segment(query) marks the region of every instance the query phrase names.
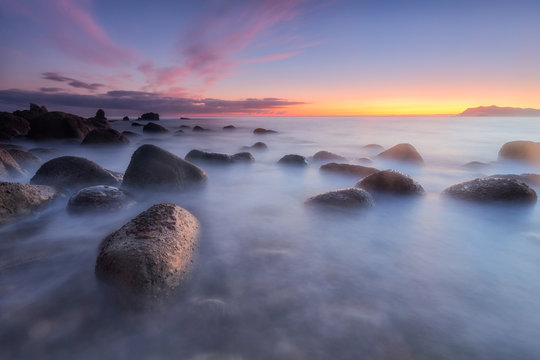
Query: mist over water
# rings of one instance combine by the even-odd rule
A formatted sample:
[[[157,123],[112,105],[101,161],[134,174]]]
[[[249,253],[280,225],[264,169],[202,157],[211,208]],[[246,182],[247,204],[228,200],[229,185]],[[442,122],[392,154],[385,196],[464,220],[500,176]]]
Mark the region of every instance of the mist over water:
[[[55,148],[59,152],[41,155],[44,160],[63,155],[85,156],[108,169],[124,173],[134,149],[149,142],[183,157],[192,149],[233,154],[260,140],[268,144],[269,151],[251,151],[256,160],[253,164],[200,165],[209,174],[206,186],[174,194],[137,193],[139,203],[116,213],[75,215],[65,210],[68,197],[60,198],[36,214],[0,228],[0,357],[4,359],[98,359],[330,359],[537,359],[540,355],[540,280],[540,206],[476,205],[440,197],[440,192],[449,185],[483,176],[508,173],[540,173],[539,166],[512,162],[495,162],[500,146],[510,140],[539,140],[540,122],[533,118],[464,118],[455,117],[313,118],[218,118],[189,120],[165,119],[157,122],[171,133],[151,135],[123,120],[112,123],[112,128],[140,133],[127,147],[84,147],[75,142],[20,142],[28,149],[35,147]],[[94,265],[100,240],[152,205],[164,201],[176,203],[190,211],[201,221],[202,235],[193,275],[182,289],[158,308],[135,312],[113,303],[102,294],[94,276]],[[306,208],[302,202],[316,193],[353,186],[360,179],[319,173],[320,163],[312,163],[304,170],[275,164],[286,153],[310,156],[322,149],[344,156],[354,165],[356,159],[377,155],[361,147],[372,142],[388,148],[403,141],[413,144],[424,158],[425,166],[377,160],[368,166],[400,170],[414,177],[427,191],[421,198],[378,197],[374,208],[362,211],[334,211]],[[213,131],[174,133],[182,124],[202,126]],[[253,135],[257,126],[277,130],[278,134]],[[490,164],[476,169],[462,166],[473,160]],[[235,125],[238,129],[224,132],[223,125]]]

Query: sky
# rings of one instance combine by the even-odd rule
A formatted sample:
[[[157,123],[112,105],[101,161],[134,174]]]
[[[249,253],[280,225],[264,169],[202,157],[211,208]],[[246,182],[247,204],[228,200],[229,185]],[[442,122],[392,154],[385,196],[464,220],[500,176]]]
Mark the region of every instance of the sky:
[[[386,0],[155,0],[151,1],[95,0],[1,0],[0,8],[0,111],[11,111],[27,107],[31,101],[52,109],[89,116],[101,107],[110,115],[139,115],[143,112],[154,111],[166,116],[213,115],[330,116],[456,114],[472,106],[491,105],[540,108],[540,1],[427,0],[423,1]]]

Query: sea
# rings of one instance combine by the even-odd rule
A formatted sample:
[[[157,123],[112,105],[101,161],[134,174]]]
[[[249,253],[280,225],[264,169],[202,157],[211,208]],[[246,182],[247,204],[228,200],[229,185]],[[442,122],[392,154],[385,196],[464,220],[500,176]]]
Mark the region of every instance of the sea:
[[[440,192],[453,184],[495,174],[540,173],[540,165],[498,160],[498,151],[505,142],[516,140],[540,141],[540,119],[532,117],[425,117],[253,117],[165,118],[156,122],[170,130],[167,134],[148,134],[128,121],[113,121],[111,127],[138,133],[127,146],[88,148],[75,141],[13,141],[27,149],[43,148],[39,156],[45,161],[61,155],[83,156],[110,170],[124,172],[135,149],[144,144],[155,144],[183,158],[192,149],[232,154],[261,140],[268,146],[268,151],[251,151],[256,161],[248,164],[201,164],[209,177],[204,187],[176,193],[135,193],[139,200],[134,206],[111,213],[72,214],[65,211],[69,196],[59,198],[36,213],[0,227],[0,358],[5,359],[408,359],[540,359],[540,205],[477,204],[445,198]],[[199,247],[192,274],[180,289],[158,306],[135,310],[111,300],[102,291],[93,273],[99,244],[104,238],[151,205],[170,201],[192,212],[202,224]],[[309,158],[322,149],[344,156],[349,164],[361,164],[359,158],[371,158],[370,167],[399,170],[411,176],[426,189],[423,197],[378,196],[374,207],[366,210],[313,209],[304,205],[306,199],[321,192],[354,186],[360,179],[318,171],[321,164],[311,160],[306,168],[278,166],[277,161],[286,154],[298,154]],[[422,166],[376,158],[377,152],[363,147],[372,143],[388,148],[399,143],[411,143],[426,161]],[[276,134],[256,135],[252,130],[260,127],[275,130]],[[196,132],[183,126],[198,125],[210,131]],[[235,125],[235,130],[222,130],[225,125]],[[473,160],[483,164],[464,166]],[[20,181],[28,182],[34,173]]]

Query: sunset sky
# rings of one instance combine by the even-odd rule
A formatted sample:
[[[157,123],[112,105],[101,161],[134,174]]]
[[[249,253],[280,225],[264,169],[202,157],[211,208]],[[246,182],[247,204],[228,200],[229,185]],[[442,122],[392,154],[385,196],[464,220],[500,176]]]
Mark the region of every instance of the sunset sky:
[[[319,1],[285,0],[134,1],[86,0],[2,0],[0,4],[1,60],[0,111],[12,111],[34,102],[52,109],[90,115],[100,106],[113,115],[136,115],[146,111],[156,111],[163,115],[381,115],[458,113],[471,106],[492,105],[540,108],[540,1],[481,1],[323,0]]]

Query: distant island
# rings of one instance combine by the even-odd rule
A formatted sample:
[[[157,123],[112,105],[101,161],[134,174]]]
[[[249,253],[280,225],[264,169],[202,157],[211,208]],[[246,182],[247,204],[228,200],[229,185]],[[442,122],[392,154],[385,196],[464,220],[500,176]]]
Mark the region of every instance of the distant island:
[[[509,107],[501,107],[493,105],[491,106],[480,106],[467,109],[458,115],[465,116],[540,116],[540,109],[527,108]]]

